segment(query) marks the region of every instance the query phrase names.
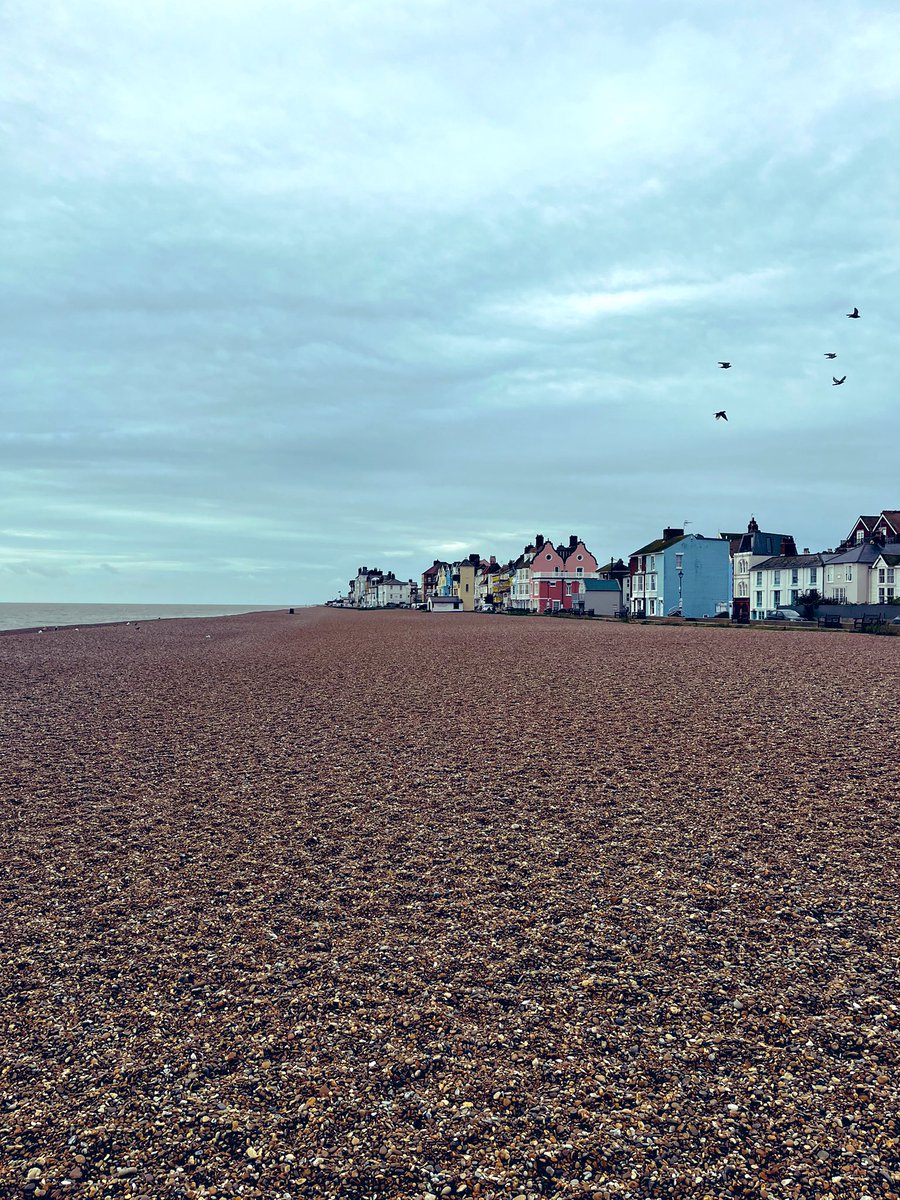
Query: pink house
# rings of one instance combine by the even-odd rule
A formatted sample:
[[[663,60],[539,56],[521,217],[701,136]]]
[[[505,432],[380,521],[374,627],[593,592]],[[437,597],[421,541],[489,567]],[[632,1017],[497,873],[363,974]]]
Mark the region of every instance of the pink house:
[[[555,546],[538,534],[533,557],[530,564],[530,594],[532,610],[540,613],[558,611],[576,611],[584,606],[584,578],[598,578],[598,566],[596,558],[588,551],[583,541],[572,535],[567,546]]]

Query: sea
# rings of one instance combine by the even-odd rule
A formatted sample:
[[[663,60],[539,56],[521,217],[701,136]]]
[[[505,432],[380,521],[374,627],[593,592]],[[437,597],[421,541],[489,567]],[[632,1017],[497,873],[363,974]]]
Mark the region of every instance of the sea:
[[[115,604],[54,604],[0,603],[0,630],[47,628],[180,618],[224,616],[266,611],[288,611],[288,605],[237,605]]]

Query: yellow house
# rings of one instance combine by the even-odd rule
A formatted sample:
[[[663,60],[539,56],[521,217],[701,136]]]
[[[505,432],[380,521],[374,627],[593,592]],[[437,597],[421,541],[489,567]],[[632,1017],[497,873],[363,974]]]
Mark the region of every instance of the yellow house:
[[[461,598],[463,611],[468,612],[475,612],[476,590],[475,585],[476,573],[480,564],[479,555],[472,555],[470,558],[459,563],[454,576],[454,594]]]

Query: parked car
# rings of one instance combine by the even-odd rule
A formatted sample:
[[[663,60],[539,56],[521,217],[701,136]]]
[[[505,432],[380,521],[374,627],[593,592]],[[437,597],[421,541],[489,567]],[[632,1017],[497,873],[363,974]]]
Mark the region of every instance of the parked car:
[[[900,625],[900,616],[896,616],[898,617],[893,618],[891,622],[891,624],[896,625]]]
[[[771,621],[800,621],[804,618],[795,610],[785,608],[768,612],[765,619]]]

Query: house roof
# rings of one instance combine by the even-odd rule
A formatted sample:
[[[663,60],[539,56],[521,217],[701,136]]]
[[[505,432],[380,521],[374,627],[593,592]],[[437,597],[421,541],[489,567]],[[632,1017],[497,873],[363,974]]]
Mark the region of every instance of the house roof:
[[[586,579],[584,582],[586,592],[620,592],[620,586],[618,582],[614,580],[594,579]]]
[[[829,563],[851,563],[858,562],[871,564],[879,555],[882,548],[870,542],[862,542],[853,545],[828,557]]]
[[[822,565],[825,560],[825,556],[818,554],[806,554],[804,555],[780,555],[769,558],[754,565],[753,571],[775,569],[796,568]],[[829,556],[828,561],[833,561]]]
[[[879,555],[879,559],[884,561],[889,566],[894,567],[900,564],[900,552],[895,553],[891,552],[884,551]],[[898,551],[900,551],[900,546],[898,546]]]
[[[660,538],[633,552],[631,556],[660,553],[672,545],[682,541],[689,535],[682,534],[668,539]]]
[[[779,554],[784,539],[789,538],[793,543],[793,538],[785,534],[766,532],[757,530],[741,536],[736,552],[741,553],[762,554],[774,556]]]

